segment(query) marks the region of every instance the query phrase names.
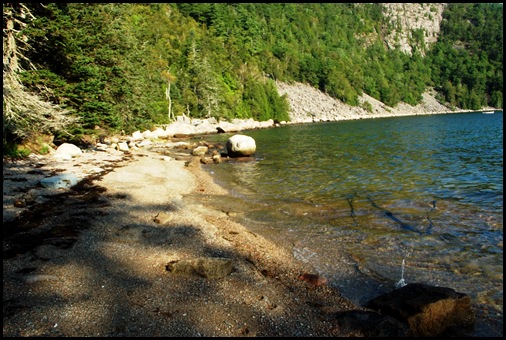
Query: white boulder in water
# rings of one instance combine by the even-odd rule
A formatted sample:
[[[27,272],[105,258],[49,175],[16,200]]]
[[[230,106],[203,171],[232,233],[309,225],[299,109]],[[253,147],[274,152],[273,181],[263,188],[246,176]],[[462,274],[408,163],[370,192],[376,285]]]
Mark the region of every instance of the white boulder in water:
[[[229,157],[239,157],[250,156],[255,153],[256,149],[256,145],[255,141],[252,137],[238,134],[239,135],[234,135],[227,140],[226,146]]]

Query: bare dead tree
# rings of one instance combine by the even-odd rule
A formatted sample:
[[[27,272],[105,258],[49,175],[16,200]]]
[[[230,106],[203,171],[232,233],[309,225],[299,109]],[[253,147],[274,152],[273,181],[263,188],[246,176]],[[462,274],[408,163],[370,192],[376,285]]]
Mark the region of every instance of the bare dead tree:
[[[69,133],[65,130],[69,125],[77,121],[77,118],[69,115],[69,111],[62,108],[58,105],[42,100],[38,94],[29,92],[23,85],[18,74],[24,70],[20,64],[20,60],[24,60],[30,69],[37,69],[22,52],[31,48],[28,42],[28,37],[22,32],[34,17],[29,9],[23,3],[3,3],[3,9],[4,22],[3,35],[3,126],[4,139],[6,131],[24,139],[37,134],[58,131]],[[50,89],[40,89],[48,91]]]
[[[167,85],[166,90],[166,98],[168,101],[168,117],[169,121],[174,121],[175,119],[174,113],[172,109],[172,105],[171,92],[170,94],[171,88],[171,84],[175,82],[177,79],[169,70],[165,70],[161,72],[161,74],[162,78],[166,81]]]

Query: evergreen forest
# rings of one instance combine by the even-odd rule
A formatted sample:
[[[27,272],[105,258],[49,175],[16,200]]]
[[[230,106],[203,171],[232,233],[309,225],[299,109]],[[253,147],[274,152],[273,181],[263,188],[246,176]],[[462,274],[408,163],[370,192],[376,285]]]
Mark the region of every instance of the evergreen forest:
[[[438,41],[430,46],[424,43],[424,31],[414,31],[410,34],[414,48],[410,54],[388,47],[383,38],[395,28],[386,18],[381,4],[373,3],[48,3],[4,3],[4,49],[3,134],[4,149],[40,134],[53,134],[57,141],[82,141],[84,136],[93,136],[98,128],[113,133],[126,133],[172,122],[178,114],[196,118],[214,117],[219,119],[250,118],[257,120],[289,120],[287,99],[277,93],[275,81],[306,83],[350,105],[359,105],[358,96],[365,93],[392,107],[401,101],[416,106],[427,88],[432,87],[437,91],[439,100],[462,109],[479,109],[486,106],[502,108],[503,70],[503,5],[492,3],[450,3],[445,8]]]

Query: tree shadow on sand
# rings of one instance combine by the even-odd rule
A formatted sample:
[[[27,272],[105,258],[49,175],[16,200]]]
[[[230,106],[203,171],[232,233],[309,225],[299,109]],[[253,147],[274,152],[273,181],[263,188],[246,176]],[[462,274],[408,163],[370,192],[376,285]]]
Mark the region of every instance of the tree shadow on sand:
[[[332,313],[341,310],[342,306],[335,304],[340,298],[338,293],[320,293],[331,288],[311,286],[295,278],[279,279],[286,270],[280,267],[266,268],[254,258],[235,248],[209,241],[200,226],[190,223],[161,225],[149,220],[139,221],[138,214],[151,211],[176,212],[179,207],[169,204],[137,205],[128,194],[108,195],[105,188],[88,183],[56,196],[46,203],[34,206],[4,227],[4,336],[321,336],[336,335],[337,331],[332,323]],[[211,279],[197,275],[175,275],[167,271],[167,262],[198,257],[213,257],[232,259],[233,271],[224,278]],[[324,300],[333,295],[333,300]]]

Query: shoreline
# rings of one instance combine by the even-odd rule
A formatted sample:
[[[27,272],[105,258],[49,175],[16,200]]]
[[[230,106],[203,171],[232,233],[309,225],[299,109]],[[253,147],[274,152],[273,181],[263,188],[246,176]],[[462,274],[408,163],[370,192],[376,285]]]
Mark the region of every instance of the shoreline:
[[[72,189],[49,192],[36,187],[31,194],[44,196],[44,201],[25,207],[30,213],[6,224],[4,215],[4,229],[22,228],[4,238],[3,278],[4,286],[4,336],[292,336],[300,337],[327,336],[351,337],[360,336],[406,336],[407,326],[356,304],[342,295],[338,288],[327,284],[327,279],[316,274],[311,265],[296,258],[292,250],[248,229],[247,225],[236,222],[227,207],[213,204],[229,194],[201,166],[200,157],[182,153],[172,147],[162,152],[148,148],[130,152],[87,152],[80,156],[64,160],[49,156],[37,157],[36,161],[4,163],[4,208],[6,194],[19,188],[18,176],[27,173],[43,178],[54,169],[87,175],[85,179]],[[230,272],[210,266],[217,261],[231,263]],[[96,166],[102,166],[104,170],[96,173]],[[364,284],[357,275],[356,285]],[[28,239],[37,241],[26,245]]]
[[[119,153],[113,168],[91,176],[79,188],[49,192],[39,188],[31,193],[45,199],[26,208],[32,215],[20,215],[17,225],[28,219],[37,225],[27,225],[22,232],[9,234],[4,240],[3,276],[4,280],[4,336],[333,336],[343,334],[336,325],[333,314],[341,311],[362,309],[341,296],[338,291],[323,284],[312,283],[299,279],[302,274],[311,274],[311,268],[297,261],[290,252],[231,220],[226,211],[217,210],[201,203],[206,200],[217,200],[228,193],[216,184],[200,166],[199,161],[187,162],[144,149],[122,158]],[[35,163],[4,164],[4,196],[18,187],[15,178],[30,168],[40,170],[34,176],[44,177],[46,173],[58,169],[86,174],[88,167],[98,167],[96,153],[91,153],[65,161],[40,156]],[[214,279],[192,274],[182,275],[173,274],[167,269],[170,264],[204,258],[225,258],[232,261],[233,271],[224,277]],[[39,240],[26,248],[26,237]],[[6,245],[11,251],[5,257]]]
[[[236,222],[227,206],[211,204],[230,194],[201,167],[200,157],[190,155],[191,147],[182,152],[169,142],[123,152],[115,150],[90,151],[69,159],[49,156],[35,156],[23,161],[4,164],[4,225],[6,204],[13,203],[5,193],[19,197],[19,192],[29,192],[38,199],[24,208],[40,213],[22,216],[15,222],[31,221],[20,234],[43,241],[5,255],[5,249],[27,239],[4,238],[4,336],[351,336],[364,335],[369,324],[363,320],[357,326],[341,327],[337,317],[342,313],[356,313],[369,311],[341,295],[338,288],[326,285],[326,279],[317,275],[310,264],[297,260],[291,250],[249,230],[247,226]],[[232,271],[224,277],[216,279],[194,275],[177,275],[168,269],[175,264],[217,258],[232,261]],[[82,175],[85,179],[76,189],[52,191],[33,187],[43,178],[56,171]],[[25,182],[17,179],[27,174],[34,177]],[[41,237],[46,230],[49,237]],[[357,284],[363,284],[357,275]]]
[[[272,120],[259,122],[252,119],[233,119],[232,122],[224,121],[217,121],[214,119],[194,119],[178,116],[180,120],[170,124],[166,124],[156,127],[154,131],[147,130],[143,132],[137,131],[133,133],[139,136],[137,140],[153,138],[185,138],[202,136],[221,133],[240,133],[244,131],[271,128],[287,125],[297,125],[334,122],[354,120],[370,119],[391,118],[415,116],[422,116],[446,114],[460,114],[494,110],[492,111],[503,111],[499,109],[485,109],[480,110],[464,110],[425,112],[416,112],[404,111],[394,114],[386,113],[371,115],[357,115],[336,119],[314,118],[298,119],[295,121],[283,122],[276,122]]]
[[[430,89],[423,94],[421,103],[415,106],[401,102],[395,107],[391,107],[379,101],[364,93],[359,98],[360,106],[351,106],[312,87],[301,83],[288,84],[277,81],[276,85],[280,95],[286,95],[290,106],[290,121],[276,122],[272,120],[259,122],[252,119],[234,119],[230,122],[226,121],[218,121],[214,118],[200,119],[195,119],[185,116],[177,116],[175,122],[158,126],[158,129],[164,129],[164,134],[170,137],[181,136],[191,136],[211,134],[223,131],[232,133],[241,131],[275,127],[285,124],[289,125],[350,120],[385,118],[424,115],[453,114],[486,111],[501,111],[503,110],[490,107],[484,107],[479,110],[452,109],[438,102],[435,98],[435,91]],[[362,107],[370,106],[370,112]],[[144,131],[145,135],[150,133]]]
[[[297,260],[292,252],[234,221],[228,209],[205,203],[219,200],[229,192],[214,182],[213,177],[200,166],[199,158],[187,153],[183,158],[169,135],[164,142],[146,132],[136,136],[125,137],[132,147],[124,151],[115,150],[110,144],[106,149],[94,148],[77,157],[57,158],[53,153],[46,156],[32,156],[22,161],[4,162],[4,219],[9,228],[22,226],[22,230],[4,237],[4,336],[352,336],[359,334],[340,329],[336,321],[336,312],[366,310],[342,296],[338,290],[323,283],[324,277],[307,282],[306,277],[314,274],[310,265]],[[233,271],[223,278],[211,279],[197,275],[172,275],[168,268],[171,264],[202,258],[225,258],[232,261]],[[39,180],[50,175],[69,172],[77,175],[83,180],[78,188],[71,190],[40,189]],[[198,137],[209,133],[191,134],[179,133],[185,137]],[[27,239],[38,239],[26,247]],[[22,215],[19,211],[30,211],[29,215]],[[12,256],[5,257],[7,247]]]

